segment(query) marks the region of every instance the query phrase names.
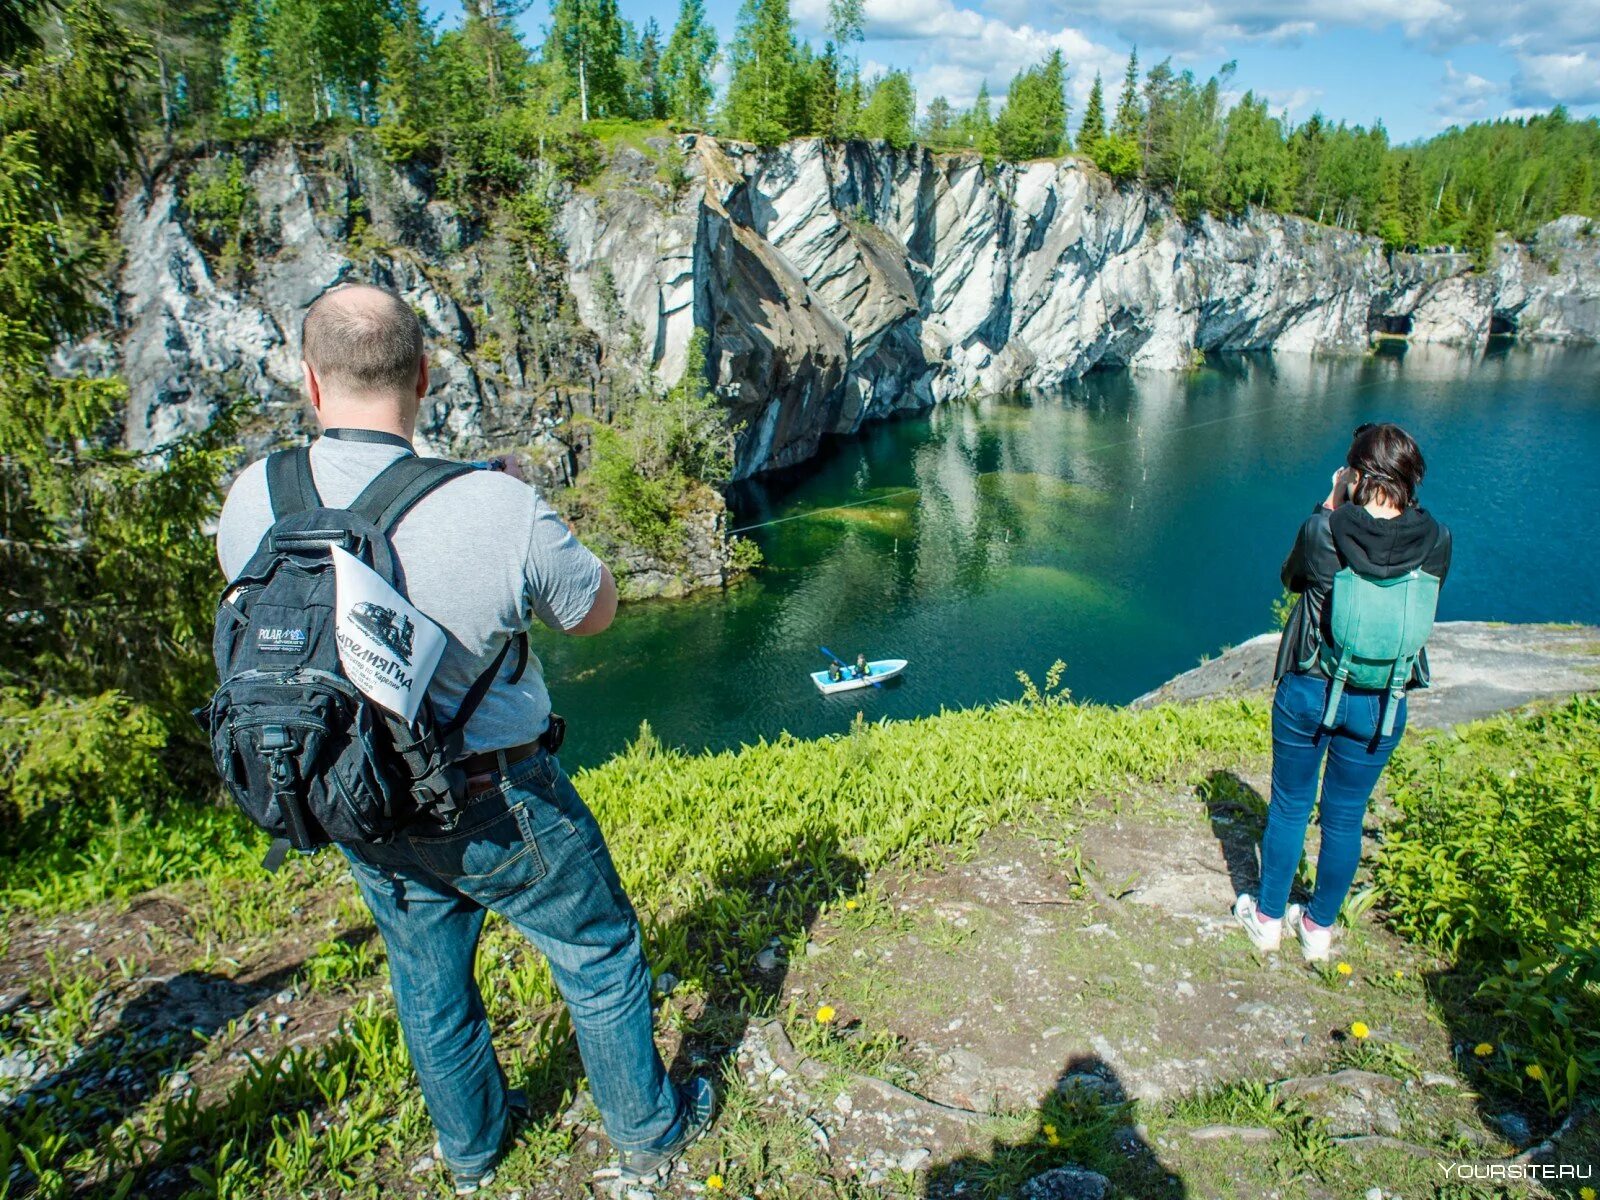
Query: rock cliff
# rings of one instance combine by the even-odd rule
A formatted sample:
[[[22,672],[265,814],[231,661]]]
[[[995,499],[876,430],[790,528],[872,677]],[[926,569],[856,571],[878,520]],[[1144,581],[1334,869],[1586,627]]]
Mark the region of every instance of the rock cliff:
[[[1600,338],[1600,232],[1581,217],[1552,222],[1527,246],[1501,243],[1492,272],[1475,274],[1464,254],[1386,255],[1376,240],[1291,217],[1257,211],[1242,219],[1180,223],[1157,195],[1113,182],[1078,159],[987,167],[979,158],[804,139],[767,152],[702,138],[692,142],[694,184],[667,214],[641,228],[635,203],[612,194],[573,197],[563,218],[569,246],[599,246],[625,309],[653,336],[658,370],[672,379],[692,326],[708,331],[715,381],[745,428],[738,453],[741,476],[805,460],[825,434],[853,432],[864,421],[965,393],[1054,388],[1096,367],[1186,369],[1198,353],[1257,350],[1309,353],[1363,353],[1375,332],[1408,332],[1413,340],[1479,348],[1493,331],[1556,341]],[[590,313],[601,303],[583,252],[571,259],[571,285]]]
[[[565,429],[573,415],[607,417],[616,379],[653,372],[662,385],[680,378],[695,329],[706,331],[712,381],[741,429],[735,471],[741,477],[806,460],[826,434],[850,433],[866,421],[966,393],[1055,388],[1097,367],[1184,370],[1203,352],[1363,353],[1375,332],[1408,333],[1413,340],[1478,347],[1495,331],[1548,340],[1600,340],[1600,230],[1580,217],[1549,223],[1528,246],[1501,242],[1492,271],[1477,273],[1462,254],[1386,255],[1375,240],[1275,213],[1180,223],[1158,195],[1113,182],[1080,160],[990,166],[973,157],[803,139],[770,151],[688,136],[677,145],[615,150],[599,180],[551,191],[561,263],[543,268],[435,196],[425,172],[392,169],[356,139],[335,149],[272,145],[247,150],[252,267],[226,280],[185,209],[184,187],[197,162],[174,161],[123,202],[124,251],[113,335],[72,351],[77,360],[122,369],[132,388],[128,441],[145,446],[204,421],[227,393],[254,395],[275,428],[298,420],[298,314],[315,294],[339,279],[366,278],[396,286],[423,314],[434,349],[436,381],[423,421],[424,442],[459,450],[513,440],[544,445],[547,479],[563,483],[582,466],[583,443]],[[533,316],[508,299],[532,281],[547,296]]]

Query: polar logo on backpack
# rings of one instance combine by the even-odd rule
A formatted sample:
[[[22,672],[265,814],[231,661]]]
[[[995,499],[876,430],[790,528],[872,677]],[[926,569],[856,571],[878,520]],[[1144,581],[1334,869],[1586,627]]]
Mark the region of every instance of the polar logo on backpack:
[[[335,546],[330,547],[334,568],[336,614],[335,635],[340,663],[348,679],[369,699],[409,723],[413,721],[447,642],[443,631],[376,572],[347,551]]]
[[[280,627],[269,626],[257,628],[256,650],[266,653],[283,653],[300,654],[304,652],[308,643],[308,630],[303,627]]]

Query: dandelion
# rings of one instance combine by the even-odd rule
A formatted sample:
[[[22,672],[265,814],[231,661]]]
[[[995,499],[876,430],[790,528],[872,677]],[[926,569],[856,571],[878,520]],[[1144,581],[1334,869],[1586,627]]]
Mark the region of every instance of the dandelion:
[[[724,1189],[725,1182],[722,1176],[714,1173],[708,1176],[705,1181],[707,1189],[713,1191],[720,1191]]]
[[[1048,1143],[1053,1146],[1060,1146],[1060,1139],[1055,1124],[1047,1123],[1043,1125],[1043,1132]]]
[[[836,1017],[836,1010],[830,1005],[825,1004],[818,1008],[815,1018],[818,1023],[824,1025],[832,1023]]]
[[[1370,1034],[1370,1029],[1364,1022],[1356,1021],[1351,1025],[1350,1032],[1353,1037],[1359,1040],[1366,1039]]]
[[[1527,1077],[1537,1082],[1544,1080],[1544,1073],[1542,1067],[1539,1063],[1535,1062],[1528,1065],[1525,1070]]]
[[[1347,962],[1341,962],[1336,967],[1338,975],[1348,977],[1353,973],[1353,967]]]
[[[1474,1047],[1473,1052],[1476,1057],[1481,1058],[1485,1058],[1493,1054],[1495,1048],[1491,1043],[1485,1042],[1481,1042]]]
[[[1399,980],[1404,978],[1404,971],[1400,969],[1396,969],[1394,973],[1394,979]]]
[[[845,907],[848,911],[853,911],[859,908],[859,902],[854,898],[846,900]]]

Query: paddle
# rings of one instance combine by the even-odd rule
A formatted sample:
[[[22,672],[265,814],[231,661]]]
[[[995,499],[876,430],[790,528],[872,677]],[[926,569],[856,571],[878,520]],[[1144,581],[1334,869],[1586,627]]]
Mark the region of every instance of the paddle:
[[[846,663],[825,646],[819,646],[820,652],[831,659],[847,672],[853,669],[850,665]],[[870,674],[866,677],[872,686],[881,690],[882,686],[882,681],[870,679]]]

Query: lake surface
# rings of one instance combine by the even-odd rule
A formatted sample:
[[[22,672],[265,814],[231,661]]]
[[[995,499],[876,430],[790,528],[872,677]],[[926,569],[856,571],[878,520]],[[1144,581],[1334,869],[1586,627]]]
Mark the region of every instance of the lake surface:
[[[608,634],[589,640],[535,637],[556,706],[572,722],[564,762],[592,765],[624,747],[646,719],[666,744],[721,749],[788,731],[806,738],[845,730],[855,716],[905,718],[1017,696],[1019,668],[1041,680],[1055,658],[1067,662],[1066,684],[1078,698],[1124,703],[1215,652],[1271,628],[1280,566],[1300,521],[1324,495],[1357,423],[1393,419],[1416,435],[1430,464],[1421,502],[1455,530],[1455,562],[1441,599],[1441,619],[1600,621],[1600,350],[1500,345],[1481,356],[1417,345],[1354,361],[1271,355],[1223,358],[1190,375],[1097,373],[1061,397],[951,403],[920,417],[879,424],[831,446],[793,478],[755,487],[739,500],[734,526],[750,525],[768,563],[755,578],[721,594],[625,607]],[[825,666],[819,644],[847,657],[910,658],[905,677],[880,689],[822,698],[806,675]]]

